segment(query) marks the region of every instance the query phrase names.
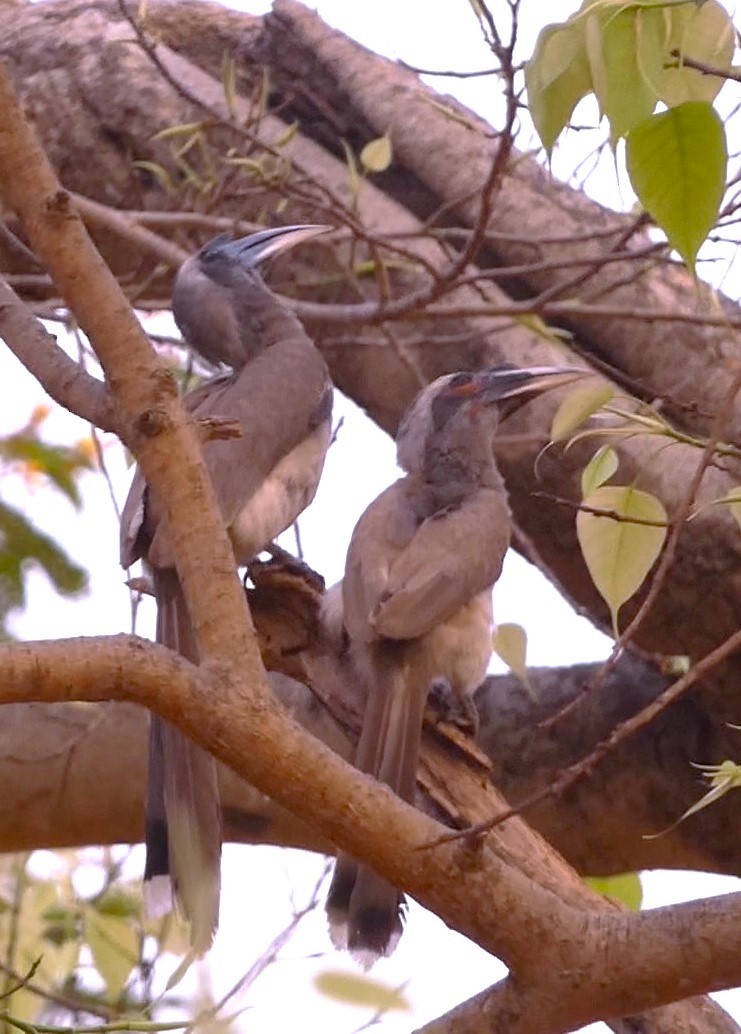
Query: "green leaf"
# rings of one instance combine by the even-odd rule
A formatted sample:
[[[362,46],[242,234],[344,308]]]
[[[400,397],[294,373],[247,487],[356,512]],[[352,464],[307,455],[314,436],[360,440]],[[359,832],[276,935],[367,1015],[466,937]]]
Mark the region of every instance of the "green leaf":
[[[144,160],[134,160],[133,166],[152,176],[169,196],[173,197],[177,195],[177,189],[175,184],[168,171],[161,165],[155,162]]]
[[[152,138],[155,141],[177,138],[182,136],[186,136],[190,139],[195,139],[202,130],[209,124],[201,120],[199,121],[180,124],[168,127],[156,133]]]
[[[33,527],[22,514],[0,501],[0,578],[20,565],[26,560],[31,559],[40,565],[59,593],[66,595],[72,595],[80,591],[85,587],[87,580],[86,572],[73,563],[54,541]]]
[[[8,463],[20,463],[28,472],[44,474],[78,509],[82,503],[75,478],[81,471],[90,469],[91,465],[90,459],[81,448],[46,444],[34,434],[24,431],[0,440],[0,456]]]
[[[345,158],[348,170],[350,193],[356,203],[359,195],[361,182],[356,159],[353,150],[344,138],[341,138],[340,142],[343,148]]]
[[[363,167],[367,172],[376,173],[382,172],[390,167],[392,160],[392,143],[387,133],[369,142],[360,151],[360,161]]]
[[[24,974],[34,968],[34,983],[44,987],[60,987],[67,981],[78,963],[80,946],[79,914],[74,904],[70,885],[65,881],[35,880],[28,871],[22,872],[17,869],[15,878],[21,891],[19,912],[9,911],[0,916],[0,940],[7,945],[12,926],[16,946],[15,967]],[[45,1004],[37,995],[31,997],[25,988],[13,995],[10,1002],[4,1003],[15,1017],[37,1018]]]
[[[654,496],[627,486],[601,486],[584,499],[584,506],[606,511],[604,516],[583,510],[578,511],[576,522],[577,537],[589,572],[596,587],[610,609],[614,632],[618,635],[617,618],[619,609],[641,586],[661,551],[667,532],[667,515],[662,503]]]
[[[496,626],[492,636],[492,642],[493,650],[510,669],[523,683],[532,699],[535,699],[535,694],[529,679],[526,662],[527,640],[526,631],[517,623],[504,623]]]
[[[58,592],[63,595],[73,595],[83,590],[87,584],[87,573],[73,562],[57,543],[34,527],[23,514],[0,502],[0,639],[9,637],[4,622],[10,610],[25,605],[25,568],[27,561],[32,560],[42,568]]]
[[[562,348],[566,342],[572,340],[573,334],[566,330],[546,323],[542,318],[534,314],[522,314],[514,317],[514,322],[546,341],[561,347],[567,357],[571,354]]]
[[[737,524],[741,527],[741,488],[730,490],[728,494],[717,501],[718,504],[726,505]]]
[[[288,145],[295,137],[299,129],[299,121],[292,121],[278,137],[275,141],[273,146],[279,149]]]
[[[681,58],[689,58],[719,69],[730,70],[735,46],[735,31],[731,17],[717,0],[706,0],[701,4],[682,4],[666,10],[671,26],[667,47],[669,53],[676,50],[680,52],[680,68],[664,68],[658,95],[670,108],[688,101],[704,101],[711,103],[725,83],[723,78],[704,74],[696,70],[681,65]]]
[[[581,489],[583,497],[587,497],[613,476],[618,467],[618,458],[614,449],[608,445],[603,445],[595,453],[583,471],[581,477]]]
[[[682,814],[679,819],[666,829],[656,834],[644,836],[644,839],[650,840],[659,838],[677,827],[681,822],[719,800],[732,790],[741,788],[741,765],[728,759],[716,766],[693,766],[702,770],[703,776],[711,785],[711,789]]]
[[[581,26],[568,21],[565,25],[548,25],[540,32],[533,55],[525,69],[525,77],[530,115],[545,149],[551,151],[559,135],[568,123],[578,102],[591,91],[592,85]]]
[[[556,442],[568,437],[595,412],[612,398],[614,393],[612,386],[603,382],[594,382],[573,389],[564,397],[553,419],[550,432],[551,441]]]
[[[643,898],[642,887],[639,875],[635,872],[606,877],[587,877],[584,882],[598,893],[606,897],[620,901],[630,909],[634,911],[640,910]]]
[[[118,999],[139,959],[139,939],[135,927],[129,920],[111,916],[104,916],[92,909],[87,909],[85,916],[84,937],[90,949],[95,966],[105,982],[110,998],[114,1000]]]
[[[89,904],[101,915],[119,918],[127,918],[138,917],[141,911],[139,898],[132,894],[126,892],[119,887],[110,887],[99,897]]]
[[[628,133],[626,157],[628,171],[632,185],[641,203],[665,233],[672,246],[693,269],[699,248],[717,219],[725,184],[727,153],[723,123],[710,104],[703,102],[689,102],[651,117]]]
[[[619,10],[593,6],[586,18],[584,35],[593,88],[602,114],[609,120],[612,144],[651,115],[656,105],[665,58],[666,24],[661,10],[650,7],[638,8],[622,6]]]
[[[410,1007],[408,1000],[398,988],[391,988],[370,977],[336,971],[326,971],[315,977],[314,984],[318,991],[328,997],[346,1004],[373,1009],[379,1012],[400,1011],[409,1011]]]

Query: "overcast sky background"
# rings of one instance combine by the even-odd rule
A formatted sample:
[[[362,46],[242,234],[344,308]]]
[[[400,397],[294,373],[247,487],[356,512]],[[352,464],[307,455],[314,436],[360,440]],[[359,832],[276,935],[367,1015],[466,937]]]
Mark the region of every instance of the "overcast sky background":
[[[3,482],[4,499],[25,508],[35,522],[55,536],[90,572],[90,592],[78,601],[59,600],[37,573],[30,576],[29,608],[14,621],[14,631],[24,639],[112,633],[130,629],[130,603],[118,562],[117,525],[104,479],[89,474],[83,480],[84,509],[80,514],[58,496],[11,474]],[[226,847],[224,863],[224,903],[219,934],[208,964],[188,978],[193,989],[210,987],[217,997],[229,988],[290,918],[294,900],[300,908],[323,868],[323,859],[275,849]],[[350,401],[338,397],[335,416],[345,421],[331,450],[315,504],[301,519],[301,537],[307,561],[331,583],[341,577],[346,547],[355,521],[365,507],[396,475],[393,444]],[[427,68],[470,70],[492,66],[467,0],[376,0],[371,4],[349,4],[340,0],[322,0],[314,5],[324,19],[376,51]],[[374,968],[373,975],[391,986],[404,986],[414,1013],[387,1015],[379,1026],[389,1034],[403,1034],[494,982],[505,970],[496,960],[444,927],[438,919],[414,905],[397,953]],[[370,1019],[370,1011],[333,1004],[314,991],[313,976],[329,969],[357,973],[353,963],[330,950],[322,910],[307,919],[278,961],[248,995],[249,1015],[239,1025],[259,1034],[297,1028],[320,1029],[327,1034],[348,1034]],[[609,642],[570,610],[544,577],[512,553],[494,593],[495,620],[520,622],[528,632],[528,663],[557,665],[605,658]],[[741,881],[699,874],[656,873],[643,875],[645,903],[649,907],[741,888]],[[45,398],[35,382],[7,351],[0,352],[0,377],[5,387],[0,415],[0,433],[9,433],[25,422],[34,405]],[[577,8],[576,2],[522,0],[520,23],[520,57],[529,55],[543,22],[564,19]],[[495,79],[461,80],[436,78],[430,82],[495,121],[501,106]],[[617,208],[633,202],[624,182],[615,190],[615,167],[609,154],[586,186],[591,195]],[[55,408],[44,428],[49,441],[76,440],[89,434],[86,425]],[[120,506],[124,500],[131,474],[115,441],[104,437],[105,456]],[[586,133],[555,154],[554,171],[564,177],[597,141]],[[741,995],[734,991],[718,997],[741,1019]],[[136,630],[152,634],[152,607],[145,604]],[[231,6],[261,14],[269,5],[245,2]],[[281,541],[290,549],[295,543],[290,531]],[[727,282],[724,289],[737,297],[737,287]],[[594,1025],[589,1032],[606,1031],[604,1025]],[[503,6],[498,0],[491,5],[496,14]],[[586,103],[584,120],[594,113]]]

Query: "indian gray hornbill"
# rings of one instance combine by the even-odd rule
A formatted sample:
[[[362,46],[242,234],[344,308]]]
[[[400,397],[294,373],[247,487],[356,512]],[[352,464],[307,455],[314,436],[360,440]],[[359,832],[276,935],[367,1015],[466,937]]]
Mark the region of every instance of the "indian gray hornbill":
[[[545,367],[525,368],[503,365],[490,369],[446,375],[422,390],[403,418],[397,436],[397,460],[406,473],[368,506],[355,527],[348,550],[344,579],[325,596],[324,621],[331,638],[346,636],[351,664],[369,690],[355,766],[392,788],[403,800],[414,801],[424,707],[431,686],[442,683],[472,706],[470,695],[482,683],[491,653],[492,595],[510,540],[510,513],[505,486],[494,459],[493,441],[500,422],[538,394],[583,376],[583,371]],[[365,967],[393,951],[402,930],[403,894],[371,869],[340,852],[326,902],[331,936],[336,946],[349,949]]]
[[[324,360],[294,315],[263,282],[258,268],[267,258],[328,229],[309,225],[277,227],[234,241],[223,235],[208,243],[179,269],[173,291],[173,314],[187,344],[210,363],[230,366],[232,371],[207,381],[186,396],[184,404],[195,421],[209,418],[240,423],[240,435],[226,440],[207,440],[204,455],[238,566],[246,564],[294,521],[315,495],[331,434],[332,387]],[[221,820],[214,758],[154,714],[151,718],[146,823],[145,901],[154,914],[168,910],[174,900],[189,923],[192,952],[200,956],[210,947],[217,925],[220,887]],[[141,558],[150,572],[157,604],[156,639],[198,664],[198,650],[160,508],[137,470],[121,519],[121,564],[126,567]]]

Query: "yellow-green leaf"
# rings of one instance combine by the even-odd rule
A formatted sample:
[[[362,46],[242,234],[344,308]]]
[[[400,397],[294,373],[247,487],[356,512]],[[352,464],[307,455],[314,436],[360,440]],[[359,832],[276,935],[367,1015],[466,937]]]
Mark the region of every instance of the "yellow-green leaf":
[[[525,68],[525,77],[530,115],[546,151],[551,151],[559,135],[568,123],[578,102],[591,91],[592,85],[581,26],[568,22],[563,25],[548,25],[540,32],[533,55]]]
[[[141,911],[141,898],[118,887],[110,887],[104,893],[90,904],[100,915],[122,918],[138,917]]]
[[[535,695],[529,680],[526,661],[527,643],[527,636],[525,630],[517,623],[505,623],[496,626],[492,638],[493,650],[518,678],[523,682],[530,695],[533,699]]]
[[[584,499],[584,506],[605,511],[605,516],[584,509],[578,512],[576,522],[577,537],[589,572],[596,587],[610,609],[614,631],[617,636],[617,616],[620,608],[641,586],[660,553],[667,533],[667,516],[663,505],[655,496],[628,486],[601,486]]]
[[[516,315],[514,319],[517,324],[530,331],[537,336],[563,349],[564,343],[573,339],[573,334],[566,330],[547,323],[540,317],[534,314]],[[571,353],[567,353],[568,357],[571,358]]]
[[[732,490],[724,497],[717,502],[727,506],[731,514],[741,528],[741,488],[737,488]]]
[[[326,971],[316,976],[314,982],[317,989],[321,993],[345,1004],[374,1009],[379,1012],[398,1011],[409,1011],[410,1007],[409,1002],[400,989],[386,986],[379,981],[366,976],[338,971]]]
[[[665,58],[666,24],[661,10],[657,8],[637,8],[624,6],[618,9],[593,6],[585,20],[585,41],[593,87],[601,112],[609,121],[611,139],[613,143],[651,115],[656,105]]]
[[[613,397],[613,389],[608,383],[593,381],[589,384],[580,386],[570,391],[563,399],[553,419],[550,432],[551,440],[555,442],[568,437],[595,412]]]
[[[139,944],[138,935],[134,925],[129,919],[108,915],[102,915],[91,908],[86,911],[85,920],[85,939],[90,949],[95,966],[105,983],[110,998],[115,1000],[119,997],[139,959]]]
[[[388,133],[369,142],[360,151],[360,160],[363,167],[367,172],[376,173],[385,171],[390,165],[392,161],[392,145]]]
[[[8,937],[9,923],[15,923],[16,951],[16,968],[24,973],[35,965],[34,982],[45,987],[63,985],[78,964],[80,945],[78,915],[69,882],[50,880],[29,881],[23,891],[20,915],[16,917],[11,911],[0,916],[0,939],[5,943]],[[38,1013],[38,1000],[34,1008],[32,1002],[25,1001],[24,993],[18,992],[24,998],[23,1009],[31,1009],[33,1014]],[[17,996],[13,996],[13,1015],[22,1011]],[[19,878],[30,879],[27,874]]]
[[[643,837],[648,840],[657,839],[674,829],[687,818],[716,802],[733,789],[741,789],[741,765],[728,759],[716,766],[693,766],[703,771],[703,776],[710,784],[711,788],[697,801],[680,816],[672,825],[658,833]]]
[[[660,98],[671,108],[687,101],[704,101],[711,103],[726,81],[721,77],[705,74],[681,64],[682,57],[720,69],[730,69],[735,45],[735,33],[732,18],[717,0],[706,0],[701,4],[682,4],[666,9],[666,14],[672,24],[667,45],[667,52],[680,51],[680,67],[665,67],[662,76],[659,92]]]
[[[357,202],[360,186],[360,178],[354,153],[345,139],[341,139],[341,143],[343,148],[348,169],[350,190],[352,198]]]
[[[274,146],[277,148],[281,148],[286,146],[293,140],[297,133],[299,128],[299,123],[296,121],[292,121],[286,128],[284,132],[279,135],[275,142]]]
[[[151,175],[160,185],[168,195],[174,195],[176,192],[174,183],[166,169],[157,163],[144,160],[134,160],[133,166]]]
[[[606,877],[589,877],[585,879],[585,883],[598,893],[606,897],[618,900],[634,912],[640,910],[643,898],[640,878],[637,873],[627,873]]]
[[[153,140],[161,140],[180,137],[184,135],[195,138],[203,129],[206,124],[202,121],[197,121],[170,126],[160,131],[153,136]]]
[[[710,104],[703,102],[688,102],[651,117],[632,130],[627,137],[626,162],[631,183],[641,203],[665,233],[672,248],[693,268],[699,248],[716,222],[725,186],[727,151],[723,122]]]
[[[581,477],[581,489],[583,498],[588,496],[612,477],[618,468],[618,458],[614,449],[608,445],[603,445],[595,453],[583,471]]]

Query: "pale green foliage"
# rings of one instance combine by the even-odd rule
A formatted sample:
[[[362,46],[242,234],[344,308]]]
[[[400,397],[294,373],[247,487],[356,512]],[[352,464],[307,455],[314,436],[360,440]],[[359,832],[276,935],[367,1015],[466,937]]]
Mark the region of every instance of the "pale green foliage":
[[[24,513],[0,499],[0,639],[10,638],[5,622],[11,610],[24,607],[26,602],[26,582],[30,563],[42,570],[58,593],[65,596],[72,596],[84,590],[87,584],[87,574],[56,541],[36,527]],[[82,503],[78,482],[83,473],[92,468],[94,451],[91,440],[83,440],[72,446],[51,444],[42,438],[42,426],[49,413],[48,407],[36,407],[25,426],[14,433],[0,439],[0,474],[12,473],[21,476],[30,487],[38,483],[49,485],[63,494],[69,502],[78,509]]]
[[[724,191],[727,157],[724,127],[719,117],[709,103],[700,101],[690,101],[651,117],[632,130],[627,137],[626,162],[632,185],[643,206],[665,233],[670,244],[682,257],[689,266],[693,267],[700,247],[717,219]]]
[[[131,916],[121,916],[104,912],[94,908],[85,910],[84,919],[83,935],[90,949],[95,966],[105,983],[108,996],[113,1001],[117,1001],[139,960],[140,942],[139,932],[131,920]]]
[[[730,760],[725,760],[719,765],[707,766],[693,765],[701,771],[706,781],[710,783],[710,788],[698,801],[685,811],[675,823],[659,833],[648,836],[644,839],[655,839],[666,834],[677,827],[681,822],[719,800],[731,790],[741,788],[741,765]]]
[[[581,491],[583,497],[587,497],[607,481],[616,473],[619,463],[617,454],[611,446],[603,445],[595,453],[590,461],[584,469],[581,476]]]
[[[655,496],[628,486],[603,486],[590,493],[584,501],[584,506],[604,511],[604,515],[582,510],[577,514],[576,527],[580,547],[593,582],[610,609],[614,633],[618,635],[617,617],[621,606],[637,592],[659,555],[667,533],[667,515],[662,503]]]
[[[581,27],[567,22],[564,26],[556,25],[548,26],[540,33],[533,57],[527,64],[525,73],[530,114],[546,150],[551,151],[558,137],[567,124],[578,102],[592,90],[592,81]]]
[[[392,143],[387,133],[370,141],[360,151],[360,161],[365,171],[372,173],[384,172],[392,163]]]
[[[73,888],[72,875],[78,862],[78,855],[70,853],[56,856],[67,863],[54,878],[37,878],[28,866],[28,856],[6,856],[0,871],[3,877],[0,887],[0,939],[3,961],[23,977],[31,972],[34,987],[77,1003],[94,1013],[99,1002],[107,1013],[114,1007],[139,1012],[142,1005],[124,990],[140,965],[144,931],[141,920],[141,903],[138,887],[122,885],[87,898],[80,897]],[[6,978],[4,991],[13,990],[3,1005],[14,1018],[31,1021],[43,1019],[46,1003],[43,995]],[[111,877],[118,876],[118,867],[112,866]],[[92,957],[92,967],[86,959],[86,948]]]
[[[734,51],[735,37],[733,25],[725,9],[715,0],[701,4],[689,3],[677,6],[671,12],[667,50],[671,52],[676,50],[686,59],[692,59],[720,69],[730,69]],[[663,72],[659,96],[669,108],[688,101],[704,101],[712,103],[723,84],[723,80],[683,66],[667,67]]]
[[[568,437],[592,415],[612,398],[614,393],[611,385],[603,380],[595,380],[582,385],[570,391],[563,399],[553,419],[550,432],[550,437],[553,442],[560,441]]]
[[[728,759],[716,766],[694,766],[701,770],[704,778],[710,783],[710,790],[694,805],[683,814],[682,819],[699,811],[719,799],[731,790],[741,788],[741,765]]]
[[[727,506],[731,514],[741,528],[741,489],[734,489],[718,501],[718,502]]]
[[[724,83],[719,77],[707,76],[681,65],[683,56],[723,69],[730,69],[734,45],[734,33],[732,20],[717,0],[707,0],[702,5],[668,0],[585,0],[579,11],[562,24],[549,25],[542,29],[525,73],[531,117],[546,149],[550,151],[580,99],[594,92],[602,115],[609,120],[613,142],[653,113],[659,99],[669,106],[691,100],[712,101]],[[672,58],[672,51],[679,51],[679,58]]]
[[[585,879],[585,883],[598,893],[608,898],[619,901],[632,911],[640,910],[643,898],[642,886],[639,875],[635,873],[626,873],[607,877],[589,877]]]
[[[584,37],[593,88],[601,113],[610,124],[610,135],[613,143],[651,115],[656,105],[665,55],[666,34],[663,12],[654,6],[633,7],[622,3],[618,9],[613,5],[597,3],[591,5],[584,21]]]
[[[735,37],[732,20],[717,0],[706,0],[701,4],[671,0],[585,0],[579,11],[562,24],[546,26],[540,34],[525,74],[530,114],[546,150],[550,152],[580,100],[592,92],[607,123],[613,148],[621,137],[628,137],[628,173],[641,203],[666,233],[670,243],[691,267],[699,247],[718,215],[727,161],[724,128],[710,106],[724,82],[721,76],[704,75],[682,63],[690,58],[720,70],[731,68]],[[650,120],[659,101],[664,102],[670,110]]]
[[[526,657],[527,647],[527,636],[525,630],[517,623],[504,623],[496,626],[492,638],[493,650],[510,669],[522,682],[530,695],[534,700],[535,694],[530,682],[528,674]]]
[[[372,1009],[378,1014],[392,1011],[409,1012],[410,1006],[408,1000],[404,995],[402,989],[391,988],[368,976],[329,970],[317,975],[314,982],[317,990],[328,997],[345,1004]]]

